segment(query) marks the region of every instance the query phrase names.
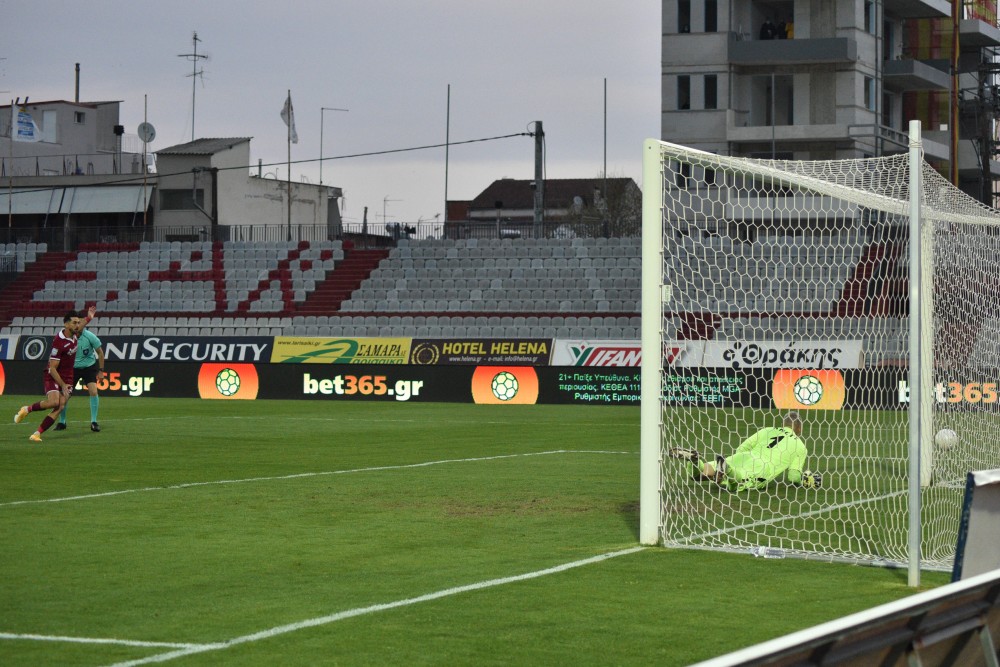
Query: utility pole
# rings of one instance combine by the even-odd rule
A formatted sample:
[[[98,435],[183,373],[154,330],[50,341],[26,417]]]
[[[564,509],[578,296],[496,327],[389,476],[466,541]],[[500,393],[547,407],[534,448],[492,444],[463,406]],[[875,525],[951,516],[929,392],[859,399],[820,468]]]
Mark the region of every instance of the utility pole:
[[[535,144],[535,174],[534,187],[534,237],[539,239],[540,235],[541,226],[544,221],[544,134],[542,121],[535,121],[535,130],[534,134]]]
[[[203,54],[199,54],[197,50],[197,45],[201,40],[198,38],[196,30],[193,34],[193,52],[188,54],[178,54],[178,57],[186,58],[192,61],[193,69],[191,74],[189,75],[192,79],[192,107],[191,130],[191,140],[194,141],[195,137],[195,112],[196,90],[196,82],[199,77],[203,79],[204,69],[198,70],[199,60],[207,60],[208,56]]]
[[[450,82],[447,86],[446,115],[445,167],[444,190],[444,222],[448,223],[448,191],[449,169],[450,133]]]

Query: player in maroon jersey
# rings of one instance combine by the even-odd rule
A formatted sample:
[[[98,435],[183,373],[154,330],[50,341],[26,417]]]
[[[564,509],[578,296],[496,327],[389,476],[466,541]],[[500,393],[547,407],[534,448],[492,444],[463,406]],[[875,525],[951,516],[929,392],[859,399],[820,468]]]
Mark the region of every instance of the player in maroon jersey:
[[[76,311],[69,311],[64,317],[64,327],[53,339],[47,367],[43,376],[45,399],[28,406],[22,406],[13,419],[15,423],[19,423],[30,413],[37,410],[50,409],[51,411],[42,421],[37,431],[28,438],[34,442],[42,442],[41,434],[54,424],[70,395],[74,384],[74,367],[77,345],[77,336],[82,326],[82,322]]]

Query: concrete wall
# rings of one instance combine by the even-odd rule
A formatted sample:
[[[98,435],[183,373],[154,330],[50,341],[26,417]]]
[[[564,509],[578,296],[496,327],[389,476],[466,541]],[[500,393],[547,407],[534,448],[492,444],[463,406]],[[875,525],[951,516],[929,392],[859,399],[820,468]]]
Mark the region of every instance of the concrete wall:
[[[28,143],[10,141],[11,109],[9,105],[0,108],[0,154],[8,173],[18,176],[33,176],[38,172],[44,175],[71,174],[78,167],[83,174],[114,174],[118,142],[113,130],[119,122],[119,102],[83,103],[53,101],[29,104],[25,107],[39,129],[43,141]],[[132,154],[125,154],[122,160],[126,171],[131,171]],[[83,115],[84,123],[78,123],[75,118],[78,113]]]

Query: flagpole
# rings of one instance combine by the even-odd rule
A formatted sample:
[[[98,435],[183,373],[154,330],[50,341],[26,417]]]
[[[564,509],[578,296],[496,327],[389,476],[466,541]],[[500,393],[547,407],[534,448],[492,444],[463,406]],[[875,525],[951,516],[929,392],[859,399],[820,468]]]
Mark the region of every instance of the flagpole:
[[[147,214],[148,207],[147,196],[147,142],[143,138],[143,155],[142,159],[143,179],[143,237],[147,232],[148,221]],[[144,124],[148,121],[148,95],[144,95]]]
[[[11,100],[11,116],[9,136],[10,160],[8,202],[8,227],[12,230],[12,195],[13,169],[13,148],[15,128],[15,117],[14,100]],[[8,237],[8,241],[12,240]]]
[[[287,124],[287,197],[288,201],[287,206],[287,213],[288,217],[287,224],[287,241],[291,242],[291,226],[292,202],[290,168],[291,161],[290,157],[291,137],[293,121],[293,110],[290,95],[290,89],[288,89],[288,104],[289,118]]]

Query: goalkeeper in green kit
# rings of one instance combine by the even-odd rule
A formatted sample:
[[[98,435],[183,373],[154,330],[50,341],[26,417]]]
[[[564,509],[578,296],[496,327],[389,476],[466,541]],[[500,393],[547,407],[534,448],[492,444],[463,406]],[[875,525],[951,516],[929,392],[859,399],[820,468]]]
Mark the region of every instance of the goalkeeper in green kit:
[[[808,449],[801,438],[802,420],[798,412],[792,411],[785,416],[781,427],[769,427],[762,429],[745,440],[730,457],[717,456],[714,462],[704,459],[696,450],[672,448],[668,451],[669,456],[690,462],[692,476],[697,481],[712,480],[731,491],[737,492],[750,489],[763,489],[783,474],[786,482],[809,488],[821,487],[821,474],[804,469]]]

